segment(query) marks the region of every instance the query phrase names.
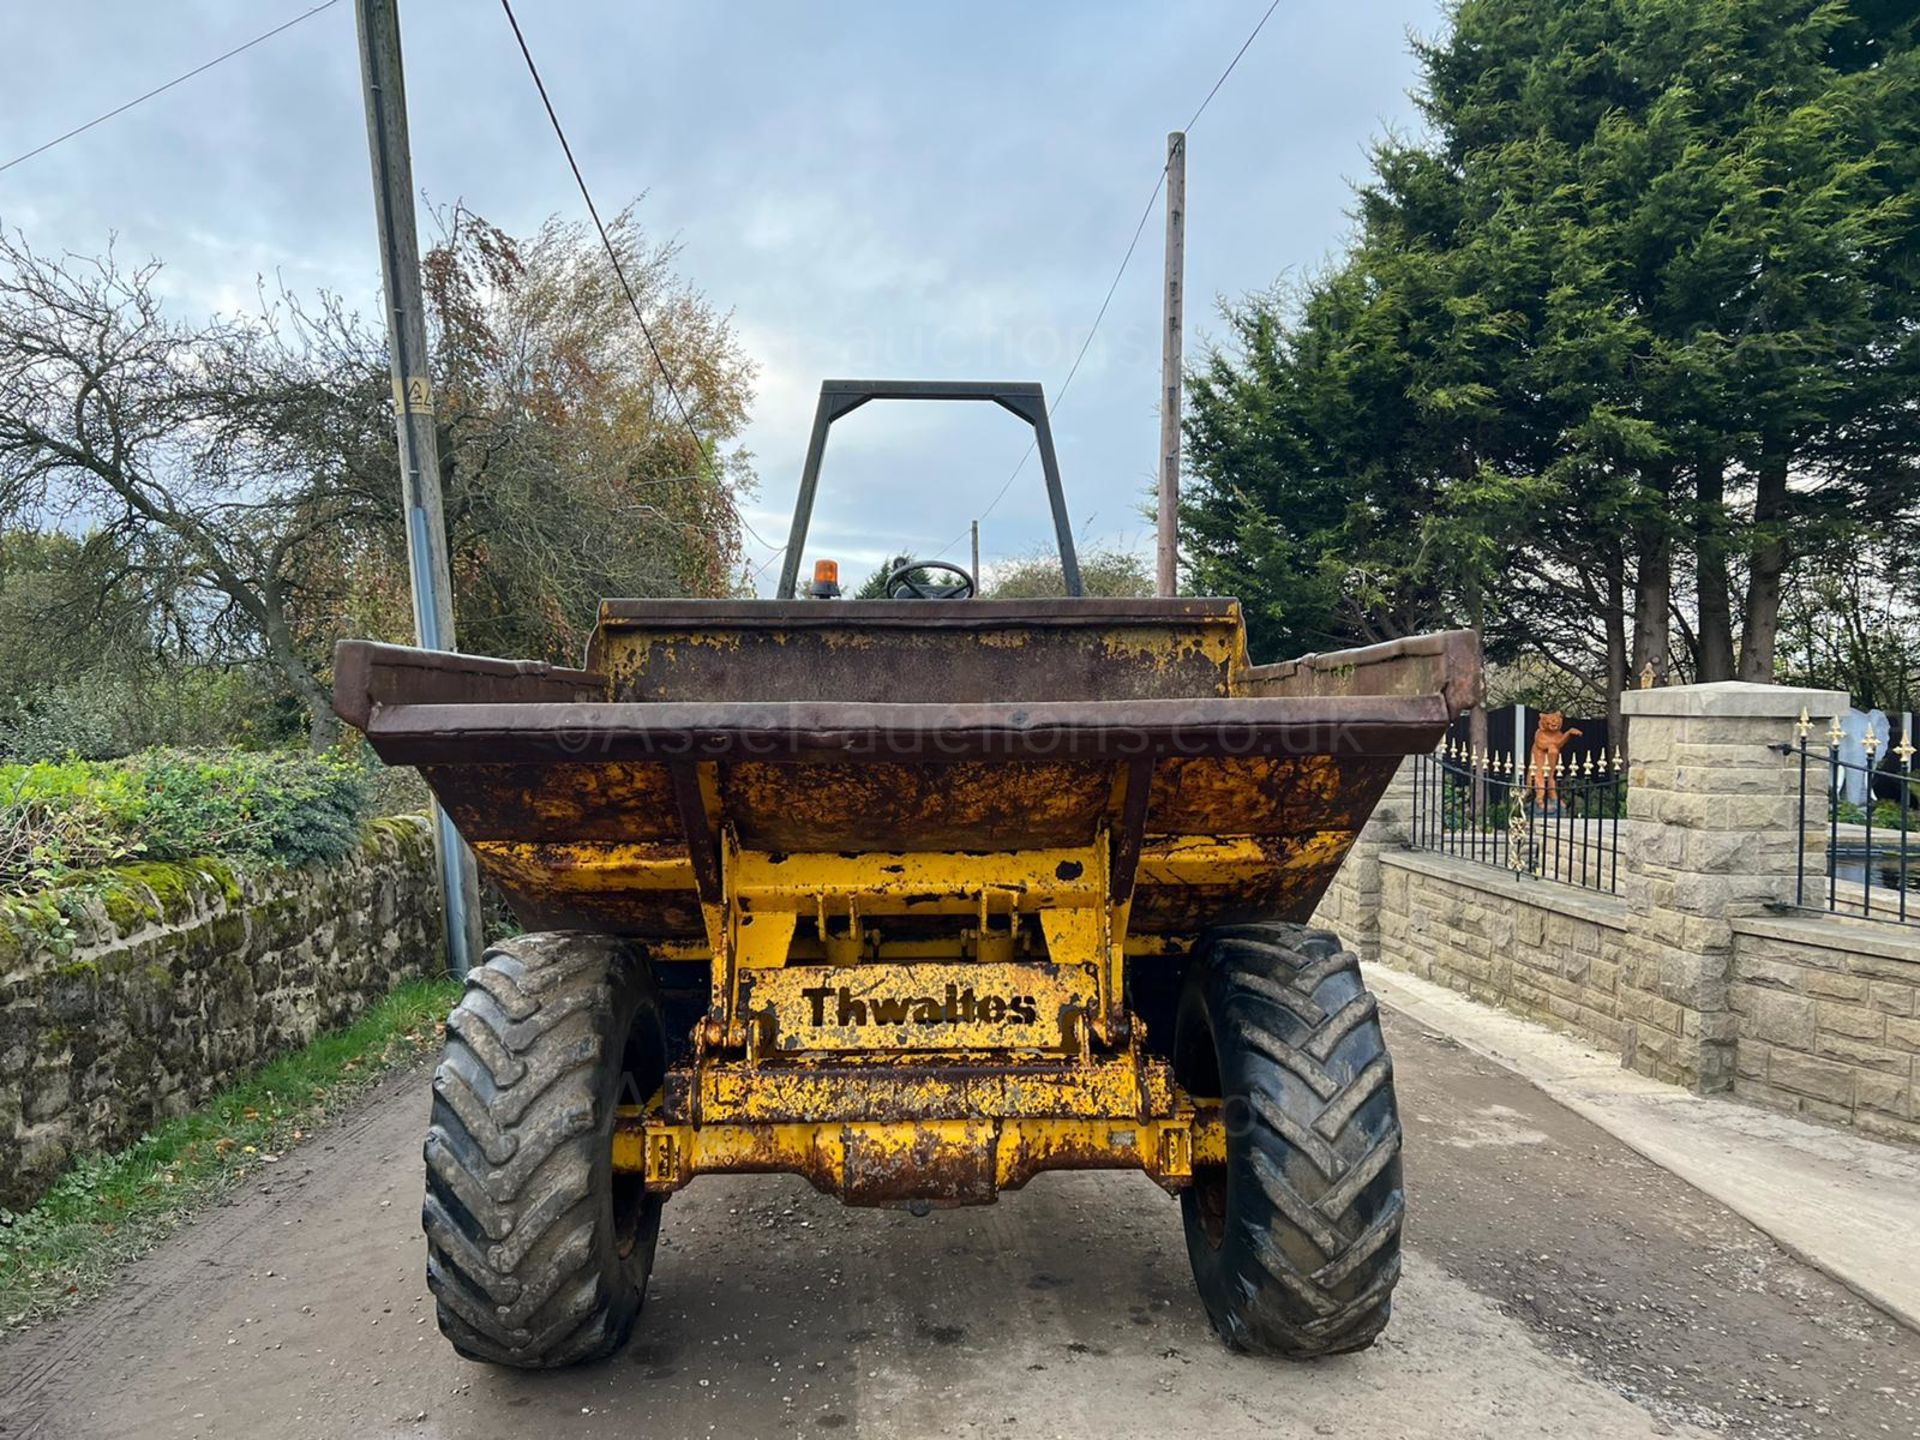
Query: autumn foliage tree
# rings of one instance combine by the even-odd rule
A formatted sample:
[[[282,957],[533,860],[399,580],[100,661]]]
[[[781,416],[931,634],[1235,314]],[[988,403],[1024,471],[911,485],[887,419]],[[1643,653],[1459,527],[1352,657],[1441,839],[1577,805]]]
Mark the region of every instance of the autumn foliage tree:
[[[275,296],[254,314],[188,322],[164,310],[154,282],[158,266],[38,254],[22,238],[0,238],[0,523],[84,536],[93,561],[70,569],[96,588],[99,609],[144,616],[145,646],[183,662],[257,663],[300,704],[314,746],[334,739],[328,668],[333,641],[343,634],[412,638],[384,333],[334,297]],[[647,241],[628,211],[611,228],[613,243],[660,351],[657,359],[596,236],[555,220],[522,239],[456,208],[424,263],[456,617],[463,649],[575,661],[601,595],[727,594],[739,571],[738,494],[752,479],[736,442],[750,401],[752,372],[724,317],[674,275],[672,248]]]
[[[552,220],[519,240],[465,210],[446,216],[444,236],[423,261],[439,374],[443,479],[463,645],[490,653],[531,654],[576,661],[601,596],[726,595],[738,581],[741,557],[737,496],[752,482],[743,454],[727,449],[745,424],[753,374],[724,317],[673,274],[673,247],[648,241],[628,210],[613,218],[608,233],[654,341],[635,322],[625,287],[589,229]]]

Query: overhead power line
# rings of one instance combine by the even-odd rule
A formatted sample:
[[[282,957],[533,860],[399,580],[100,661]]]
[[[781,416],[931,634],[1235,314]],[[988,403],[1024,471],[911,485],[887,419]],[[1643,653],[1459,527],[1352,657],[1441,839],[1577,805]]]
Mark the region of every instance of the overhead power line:
[[[509,0],[500,1],[551,125],[604,248],[681,421],[700,455],[706,455],[705,444],[692,420],[677,383],[658,346],[591,193]],[[772,545],[740,514],[741,525],[763,548]]]
[[[683,424],[700,454],[705,455],[705,447],[682,398],[677,384],[656,343],[618,253],[601,218],[587,183],[573,152],[509,0],[500,1],[548,117],[597,232]]]
[[[334,6],[340,0],[323,0],[320,4],[154,88],[0,165],[0,172],[4,172],[57,146],[193,78]]]
[[[654,338],[619,255],[604,224],[511,5],[510,0],[500,1],[551,125],[604,248],[681,421],[700,455],[706,455],[705,443],[694,424],[674,376]],[[741,524],[763,548],[772,545],[740,514]]]
[[[1086,336],[1061,384],[1053,396],[1050,408],[1055,415],[1087,355],[1134,254],[1166,182],[1168,165],[1163,161],[1149,196],[1119,264]],[[1201,102],[1184,128],[1189,132],[1205,112],[1278,7],[1281,0],[1272,0]],[[1021,458],[978,519],[986,519],[1002,500],[1033,454],[1037,442],[1030,441]],[[963,530],[938,551],[936,557],[943,556],[968,535],[969,530]]]

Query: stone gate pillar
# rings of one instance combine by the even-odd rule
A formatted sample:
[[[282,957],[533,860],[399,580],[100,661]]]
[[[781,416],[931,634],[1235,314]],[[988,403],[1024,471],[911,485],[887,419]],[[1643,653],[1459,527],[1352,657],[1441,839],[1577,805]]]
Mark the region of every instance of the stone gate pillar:
[[[1628,718],[1628,813],[1620,834],[1620,887],[1635,917],[1624,940],[1618,994],[1623,1063],[1640,1072],[1703,1092],[1730,1089],[1734,1072],[1735,1018],[1728,1003],[1734,919],[1793,902],[1799,849],[1799,760],[1771,748],[1792,740],[1794,724],[1805,708],[1823,734],[1830,718],[1848,707],[1847,693],[1735,681],[1631,691],[1622,697],[1622,714]],[[1825,766],[1813,766],[1808,773],[1809,808],[1817,815],[1827,787]]]

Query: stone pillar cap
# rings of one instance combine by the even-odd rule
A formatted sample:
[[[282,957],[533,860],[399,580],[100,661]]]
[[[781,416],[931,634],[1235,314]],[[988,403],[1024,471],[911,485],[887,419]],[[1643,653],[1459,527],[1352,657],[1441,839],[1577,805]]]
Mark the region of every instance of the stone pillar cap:
[[[1851,697],[1844,691],[1795,687],[1740,681],[1719,682],[1628,690],[1621,695],[1621,712],[1624,716],[1701,717],[1795,719],[1804,711],[1814,718],[1828,718],[1848,711]]]

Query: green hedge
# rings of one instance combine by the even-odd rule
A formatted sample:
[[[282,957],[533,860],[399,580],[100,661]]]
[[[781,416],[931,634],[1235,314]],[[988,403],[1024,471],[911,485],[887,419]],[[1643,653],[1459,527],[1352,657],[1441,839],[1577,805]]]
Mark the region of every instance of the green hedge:
[[[355,844],[371,791],[370,777],[358,763],[332,755],[155,749],[115,761],[70,761],[0,765],[0,891],[22,891],[82,871],[136,859],[177,860],[209,855],[264,858],[295,864],[338,859]]]

